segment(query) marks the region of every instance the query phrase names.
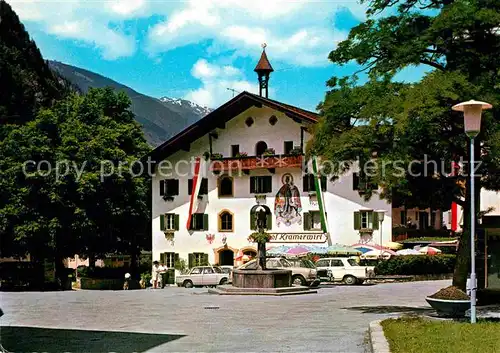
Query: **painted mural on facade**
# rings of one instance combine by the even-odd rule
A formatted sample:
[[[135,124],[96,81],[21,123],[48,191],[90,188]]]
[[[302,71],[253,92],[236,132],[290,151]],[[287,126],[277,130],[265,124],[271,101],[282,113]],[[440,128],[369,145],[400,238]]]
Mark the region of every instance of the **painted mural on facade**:
[[[302,208],[300,197],[300,193],[297,187],[294,183],[293,176],[289,173],[287,173],[282,176],[281,180],[283,184],[277,193],[275,199],[275,204],[274,208],[276,217],[276,224],[278,227],[282,224],[289,226],[296,223],[300,225],[302,222],[302,218],[301,214]]]

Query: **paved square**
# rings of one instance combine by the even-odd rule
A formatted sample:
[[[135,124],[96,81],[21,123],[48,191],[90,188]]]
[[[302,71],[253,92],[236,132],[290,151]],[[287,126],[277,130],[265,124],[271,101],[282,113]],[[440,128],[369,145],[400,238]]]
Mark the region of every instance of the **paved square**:
[[[317,294],[283,297],[227,296],[208,295],[206,289],[188,289],[172,287],[161,290],[113,291],[89,291],[0,293],[1,306],[5,314],[0,320],[2,326],[23,326],[23,328],[4,328],[2,332],[2,343],[7,350],[16,352],[26,350],[55,352],[59,351],[88,352],[100,347],[101,352],[277,352],[365,352],[365,336],[369,322],[409,311],[426,311],[429,307],[425,301],[425,297],[450,284],[450,281],[430,281],[426,282],[394,283],[367,286],[332,286],[320,288]],[[109,331],[114,333],[90,332],[86,330]]]

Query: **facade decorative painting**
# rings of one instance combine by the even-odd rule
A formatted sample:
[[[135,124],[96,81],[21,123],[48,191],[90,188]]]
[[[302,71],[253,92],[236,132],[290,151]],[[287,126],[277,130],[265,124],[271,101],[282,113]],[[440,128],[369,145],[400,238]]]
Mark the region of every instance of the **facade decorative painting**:
[[[215,235],[213,234],[208,233],[207,235],[206,233],[206,239],[208,243],[208,244],[212,244],[213,243],[215,239]]]
[[[302,224],[302,218],[301,214],[302,208],[300,197],[300,193],[297,187],[294,183],[293,176],[289,173],[287,173],[282,176],[281,180],[283,185],[282,186],[277,193],[275,199],[275,206],[276,224],[278,227],[283,223],[287,226],[297,223],[298,225]]]

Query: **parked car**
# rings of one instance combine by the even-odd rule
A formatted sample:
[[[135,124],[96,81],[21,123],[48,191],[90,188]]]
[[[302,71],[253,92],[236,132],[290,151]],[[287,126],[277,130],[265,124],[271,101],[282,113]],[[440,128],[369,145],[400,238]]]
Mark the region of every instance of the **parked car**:
[[[334,281],[332,272],[328,269],[318,269],[314,263],[310,260],[302,258],[287,258],[288,261],[294,266],[299,267],[303,267],[307,268],[316,269],[317,273],[317,276],[321,283],[322,282],[332,282]]]
[[[316,269],[312,268],[305,267],[301,267],[294,265],[284,258],[267,258],[266,261],[266,267],[270,269],[284,269],[292,271],[292,285],[297,286],[312,286],[310,287],[318,286],[320,282],[317,277],[317,273]],[[243,270],[248,269],[248,270],[257,268],[257,263],[256,258],[243,265],[238,268]]]
[[[221,272],[228,274],[228,283],[232,283],[232,276],[233,266],[226,265],[222,265],[218,267],[223,271]]]
[[[368,267],[360,266],[355,258],[350,258],[336,257],[334,258],[324,258],[317,261],[316,265],[318,269],[323,269],[330,270],[333,276],[335,281],[342,281],[348,285],[361,284],[368,278],[372,277],[375,274]]]
[[[176,283],[178,286],[182,286],[186,288],[191,288],[195,286],[210,286],[223,285],[229,282],[228,274],[223,272],[221,268],[217,267],[209,266],[198,266],[190,269],[189,273],[184,275],[180,275],[176,277]]]

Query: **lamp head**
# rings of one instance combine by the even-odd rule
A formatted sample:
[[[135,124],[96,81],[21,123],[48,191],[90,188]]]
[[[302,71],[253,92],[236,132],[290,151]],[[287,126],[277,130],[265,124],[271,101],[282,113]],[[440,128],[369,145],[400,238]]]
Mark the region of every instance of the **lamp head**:
[[[455,111],[460,111],[464,113],[464,128],[467,135],[471,138],[473,138],[479,134],[481,126],[481,118],[482,110],[491,109],[492,105],[488,103],[474,100],[469,101],[460,103],[453,106],[452,109]]]
[[[384,210],[378,210],[374,211],[378,214],[378,220],[381,222],[383,222],[385,214],[386,211]]]

